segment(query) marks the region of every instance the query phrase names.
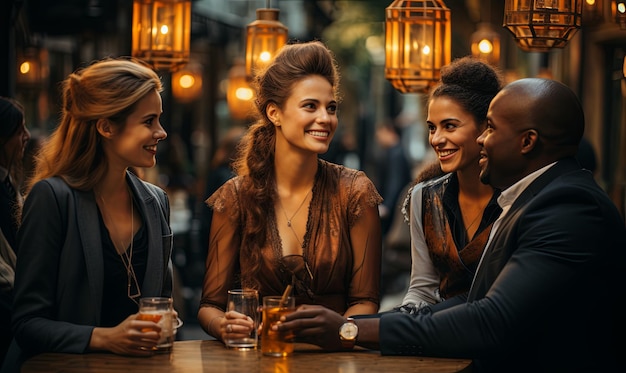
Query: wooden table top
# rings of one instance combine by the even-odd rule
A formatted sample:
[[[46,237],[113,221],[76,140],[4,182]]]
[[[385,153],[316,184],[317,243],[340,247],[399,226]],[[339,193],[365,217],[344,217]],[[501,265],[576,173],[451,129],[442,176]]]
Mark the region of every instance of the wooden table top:
[[[35,373],[40,372],[53,373],[96,372],[100,373],[115,372],[133,373],[148,372],[152,373],[161,372],[223,372],[302,373],[313,372],[317,373],[410,372],[442,373],[447,372],[471,372],[471,360],[404,356],[381,356],[378,351],[358,350],[347,352],[324,352],[315,346],[304,344],[296,344],[294,353],[291,357],[281,358],[263,356],[260,350],[240,351],[225,348],[222,343],[214,340],[175,341],[172,354],[158,354],[151,357],[127,357],[106,353],[71,354],[51,353],[40,354],[25,362],[21,369],[22,373]]]

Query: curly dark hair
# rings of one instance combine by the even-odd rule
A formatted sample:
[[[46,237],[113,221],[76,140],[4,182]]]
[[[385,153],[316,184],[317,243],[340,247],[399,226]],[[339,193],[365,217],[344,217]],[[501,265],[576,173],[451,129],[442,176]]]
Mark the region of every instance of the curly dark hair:
[[[485,122],[488,109],[490,102],[501,89],[503,85],[503,81],[500,72],[490,65],[484,62],[469,56],[456,59],[448,65],[442,67],[440,82],[433,90],[430,94],[429,101],[435,98],[443,96],[449,97],[463,107],[463,109],[472,114],[477,124],[482,124]]]

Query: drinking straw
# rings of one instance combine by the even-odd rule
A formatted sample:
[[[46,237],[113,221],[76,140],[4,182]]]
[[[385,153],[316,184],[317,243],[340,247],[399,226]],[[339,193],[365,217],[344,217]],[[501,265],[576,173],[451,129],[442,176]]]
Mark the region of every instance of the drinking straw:
[[[284,307],[290,294],[292,289],[292,285],[290,284],[288,284],[281,298],[279,305],[279,307]]]

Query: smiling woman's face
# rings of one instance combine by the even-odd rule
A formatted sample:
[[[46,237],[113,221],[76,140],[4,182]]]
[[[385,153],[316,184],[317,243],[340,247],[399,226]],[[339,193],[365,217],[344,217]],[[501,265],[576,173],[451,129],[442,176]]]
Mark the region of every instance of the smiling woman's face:
[[[427,123],[429,134],[429,142],[436,153],[442,169],[445,173],[454,172],[471,166],[476,167],[478,163],[480,148],[475,141],[481,132],[473,116],[454,100],[446,96],[439,96],[431,100],[428,106],[428,114]]]

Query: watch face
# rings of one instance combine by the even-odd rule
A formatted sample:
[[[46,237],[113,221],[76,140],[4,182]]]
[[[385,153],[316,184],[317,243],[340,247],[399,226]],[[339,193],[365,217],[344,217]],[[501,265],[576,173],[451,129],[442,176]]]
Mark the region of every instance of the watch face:
[[[350,340],[357,338],[358,328],[354,323],[349,322],[343,324],[340,331],[340,335],[345,339]]]

